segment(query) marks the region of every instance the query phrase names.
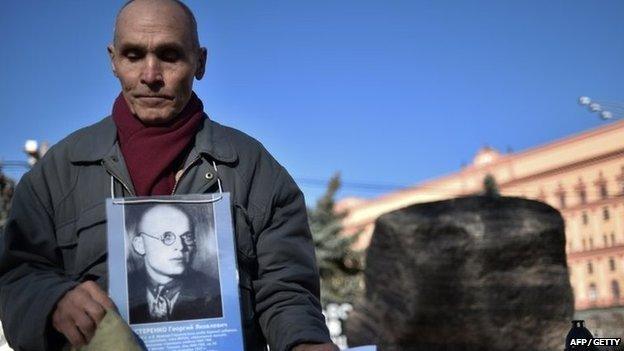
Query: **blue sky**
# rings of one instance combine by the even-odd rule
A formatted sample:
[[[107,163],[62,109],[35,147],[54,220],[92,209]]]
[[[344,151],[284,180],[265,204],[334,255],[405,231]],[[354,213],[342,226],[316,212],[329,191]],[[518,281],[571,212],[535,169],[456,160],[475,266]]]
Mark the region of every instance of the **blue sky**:
[[[624,102],[624,21],[624,1],[324,1],[186,1],[196,14],[201,42],[210,50],[206,77],[194,86],[212,119],[242,130],[259,139],[296,178],[311,203],[324,189],[306,179],[325,179],[338,170],[346,182],[410,185],[458,170],[462,163],[470,162],[476,151],[486,144],[504,151],[510,148],[518,151],[606,123],[577,105],[579,95]],[[111,38],[114,16],[123,1],[6,1],[0,14],[0,59],[0,105],[3,111],[0,120],[0,160],[23,160],[22,145],[29,138],[56,142],[72,131],[92,123],[109,114],[112,101],[119,91],[119,84],[111,74],[105,48]],[[384,191],[345,186],[339,196],[377,196]],[[20,177],[21,170],[8,168],[9,176]]]

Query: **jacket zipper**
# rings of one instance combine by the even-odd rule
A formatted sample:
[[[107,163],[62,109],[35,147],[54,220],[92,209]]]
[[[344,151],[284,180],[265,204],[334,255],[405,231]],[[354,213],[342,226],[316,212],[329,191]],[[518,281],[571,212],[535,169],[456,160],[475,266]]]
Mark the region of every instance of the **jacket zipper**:
[[[130,195],[135,196],[136,196],[133,191],[130,190],[130,189],[122,179],[115,175],[113,171],[112,171],[107,167],[106,166],[105,162],[102,162],[102,164],[109,175],[111,176],[120,183],[121,183],[123,187],[127,190]]]
[[[176,177],[173,189],[171,195],[174,195],[178,185],[179,181],[180,180],[181,180],[187,171],[189,169],[202,157],[198,156],[196,158],[183,169],[179,177]]]
[[[112,175],[115,179],[121,183],[123,187],[127,190],[130,195],[135,196],[136,196],[130,189],[122,180],[118,178],[114,175]]]

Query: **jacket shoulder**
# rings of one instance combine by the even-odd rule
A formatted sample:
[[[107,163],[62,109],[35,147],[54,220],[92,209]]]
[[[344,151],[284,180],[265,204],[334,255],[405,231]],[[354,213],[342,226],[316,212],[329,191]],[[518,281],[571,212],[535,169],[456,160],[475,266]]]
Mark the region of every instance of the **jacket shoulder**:
[[[273,158],[261,142],[248,134],[238,129],[220,124],[217,122],[211,121],[215,134],[222,136],[222,140],[227,140],[233,149],[238,155],[239,158],[247,159],[251,158],[268,157]]]
[[[109,116],[95,123],[77,130],[73,132],[56,143],[48,150],[40,162],[45,165],[51,162],[74,162],[94,160],[106,151],[113,145],[116,135],[116,131],[111,117]]]
[[[244,178],[252,183],[259,180],[264,183],[268,180],[275,180],[281,173],[286,172],[284,168],[265,147],[262,143],[253,137],[237,129],[227,126],[222,125],[216,122],[211,122],[212,126],[213,134],[216,140],[221,140],[221,143],[227,143],[235,156],[237,160],[235,169]]]
[[[92,161],[96,159],[94,151],[98,150],[109,149],[108,145],[102,145],[103,130],[111,128],[106,124],[112,124],[112,120],[106,118],[94,124],[77,130],[53,145],[45,154],[21,179],[20,183],[28,184],[37,195],[41,197],[41,201],[50,209],[62,199],[66,197],[72,190],[78,174],[78,170],[74,161]],[[111,146],[114,141],[114,137]]]

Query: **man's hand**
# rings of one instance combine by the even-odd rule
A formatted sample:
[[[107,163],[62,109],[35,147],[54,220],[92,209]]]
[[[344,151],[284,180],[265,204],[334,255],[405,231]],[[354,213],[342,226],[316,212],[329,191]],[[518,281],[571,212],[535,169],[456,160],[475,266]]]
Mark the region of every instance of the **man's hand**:
[[[65,336],[73,346],[82,346],[88,344],[95,332],[97,325],[102,319],[106,313],[106,309],[115,309],[114,304],[103,290],[93,281],[87,281],[77,286],[73,289],[67,292],[58,302],[52,316],[52,323],[54,328]]]
[[[331,343],[326,343],[324,344],[301,344],[296,346],[291,350],[294,351],[339,351],[339,349],[335,344]]]

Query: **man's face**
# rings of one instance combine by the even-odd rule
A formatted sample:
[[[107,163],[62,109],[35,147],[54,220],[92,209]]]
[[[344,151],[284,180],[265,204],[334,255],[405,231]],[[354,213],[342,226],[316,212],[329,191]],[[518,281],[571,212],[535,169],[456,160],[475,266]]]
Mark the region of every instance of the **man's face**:
[[[122,93],[132,113],[146,124],[161,124],[172,120],[179,114],[189,100],[192,92],[193,78],[201,79],[204,72],[206,57],[206,50],[197,46],[189,18],[179,6],[167,1],[135,1],[127,6],[119,16],[116,25],[116,34],[114,42],[108,49],[115,75],[119,78],[122,88]]]
[[[143,256],[147,272],[156,280],[162,282],[165,277],[173,278],[184,273],[191,262],[195,250],[194,235],[190,221],[186,214],[171,205],[160,205],[154,207],[146,212],[139,223],[137,235],[133,239],[133,246],[136,252]]]

